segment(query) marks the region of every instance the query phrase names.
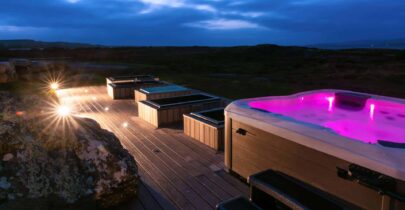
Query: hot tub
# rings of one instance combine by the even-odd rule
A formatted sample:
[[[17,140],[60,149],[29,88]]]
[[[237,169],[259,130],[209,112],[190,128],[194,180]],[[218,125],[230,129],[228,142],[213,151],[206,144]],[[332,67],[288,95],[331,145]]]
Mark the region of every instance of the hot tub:
[[[252,174],[271,168],[288,174],[365,209],[381,209],[388,206],[388,209],[403,209],[405,206],[398,201],[404,198],[405,188],[405,100],[348,91],[336,90],[318,90],[287,96],[246,99],[237,101],[229,105],[225,111],[225,164],[227,168],[245,178]],[[378,190],[384,190],[384,196],[379,195]]]
[[[224,108],[217,108],[215,109],[208,110],[197,112],[193,112],[189,114],[184,114],[183,117],[184,133],[189,136],[212,148],[216,150],[223,150],[224,138]]]
[[[221,99],[215,96],[199,93],[201,94],[194,94],[183,96],[143,101],[138,102],[138,113],[139,117],[148,122],[156,127],[161,127],[159,126],[180,122],[182,122],[183,118],[183,114],[205,110],[220,107],[221,103]]]
[[[150,80],[152,81],[147,80],[145,81],[125,82],[111,83],[107,85],[107,91],[109,96],[113,99],[134,99],[135,94],[134,93],[135,90],[146,87],[150,87],[165,86],[169,84],[167,83],[162,81]]]
[[[194,91],[191,89],[182,86],[174,85],[169,85],[165,86],[157,87],[152,87],[142,88],[138,90],[135,90],[135,104],[139,101],[156,99],[172,97],[187,95],[192,94]]]

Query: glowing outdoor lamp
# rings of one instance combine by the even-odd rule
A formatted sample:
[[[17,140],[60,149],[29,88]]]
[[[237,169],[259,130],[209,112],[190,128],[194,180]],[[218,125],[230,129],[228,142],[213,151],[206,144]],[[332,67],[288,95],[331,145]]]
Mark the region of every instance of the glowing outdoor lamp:
[[[71,114],[71,110],[70,107],[69,107],[65,105],[59,105],[61,106],[57,107],[57,114],[62,117],[66,117],[70,115]]]
[[[50,84],[50,88],[53,90],[55,90],[55,91],[59,89],[59,84],[56,82],[54,82]]]

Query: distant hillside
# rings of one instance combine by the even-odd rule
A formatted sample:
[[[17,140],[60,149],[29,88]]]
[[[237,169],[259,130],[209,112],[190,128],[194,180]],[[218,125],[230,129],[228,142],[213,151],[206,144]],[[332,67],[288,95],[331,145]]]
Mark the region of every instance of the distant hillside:
[[[395,40],[372,40],[354,41],[350,42],[334,43],[330,43],[316,44],[308,46],[309,47],[313,47],[323,49],[405,49],[405,39],[397,39]]]
[[[105,76],[117,75],[150,74],[158,76],[163,80],[234,99],[273,95],[282,95],[294,93],[306,90],[323,89],[345,89],[405,98],[405,50],[383,49],[324,50],[315,48],[293,47],[285,47],[273,45],[261,45],[257,46],[223,47],[135,47],[79,48],[72,49],[52,48],[40,50],[20,51],[0,50],[0,60],[8,60],[12,58],[29,58],[35,60],[54,58],[67,58],[72,67],[69,71],[84,72],[91,75],[96,83],[105,85]],[[113,69],[112,65],[119,66]]]
[[[0,48],[13,49],[37,49],[58,48],[67,48],[69,49],[80,48],[99,47],[99,45],[95,45],[79,43],[61,42],[46,42],[31,40],[0,40]]]

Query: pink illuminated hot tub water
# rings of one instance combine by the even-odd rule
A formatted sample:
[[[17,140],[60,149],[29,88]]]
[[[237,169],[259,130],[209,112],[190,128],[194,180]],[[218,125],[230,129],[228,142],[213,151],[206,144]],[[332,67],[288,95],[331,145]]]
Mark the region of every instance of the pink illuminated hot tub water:
[[[249,107],[256,109],[261,110],[291,118],[294,120],[317,125],[330,129],[334,132],[342,136],[367,143],[375,144],[379,140],[396,143],[405,143],[405,105],[394,101],[371,98],[367,99],[364,105],[361,109],[357,110],[346,109],[336,105],[336,99],[335,92],[317,92],[308,94],[299,94],[289,97],[274,97],[274,99],[252,101],[248,103]]]

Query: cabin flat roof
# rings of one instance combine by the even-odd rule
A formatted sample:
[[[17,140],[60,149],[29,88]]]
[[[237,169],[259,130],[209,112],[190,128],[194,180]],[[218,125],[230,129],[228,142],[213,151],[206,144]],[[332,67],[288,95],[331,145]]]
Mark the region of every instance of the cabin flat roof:
[[[156,78],[152,75],[129,75],[125,76],[112,76],[107,78],[113,81],[116,80],[130,80],[143,79],[148,78],[152,79]]]
[[[59,97],[61,101],[73,100],[83,111],[78,115],[94,119],[104,128],[114,133],[120,140],[122,144],[134,157],[137,163],[142,182],[140,183],[138,198],[128,204],[113,209],[139,209],[143,210],[154,209],[182,209],[186,210],[199,209],[214,209],[217,203],[239,195],[248,196],[248,186],[224,171],[224,158],[223,153],[219,153],[205,145],[188,137],[178,128],[169,128],[157,129],[137,117],[137,109],[131,100],[123,100],[115,101],[109,98],[105,86],[85,87],[60,90]],[[127,121],[129,126],[125,128],[121,125]],[[108,106],[110,111],[103,111]],[[96,101],[91,99],[97,97]]]
[[[166,85],[168,86],[155,87],[141,88],[140,91],[147,94],[156,93],[176,92],[189,90],[191,90],[187,88],[182,86],[176,85]]]
[[[193,94],[181,96],[166,98],[155,99],[143,101],[140,102],[150,106],[157,109],[166,108],[185,105],[196,104],[211,101],[222,100],[218,97],[203,93],[195,93],[197,94]]]
[[[141,84],[166,84],[162,81],[150,80],[141,81],[143,80],[139,81],[131,81],[127,82],[109,83],[108,85],[114,88],[126,88],[135,87]]]

